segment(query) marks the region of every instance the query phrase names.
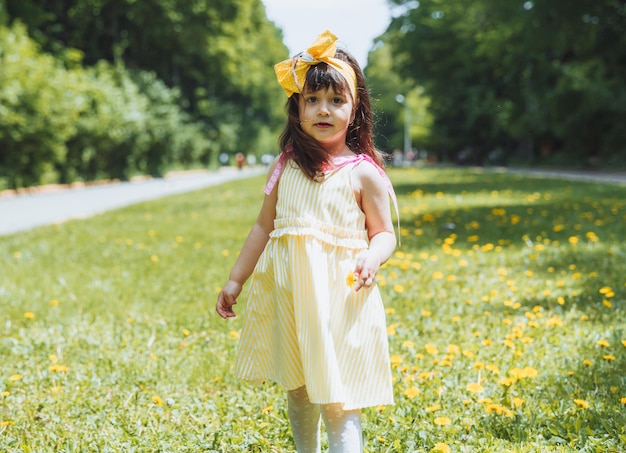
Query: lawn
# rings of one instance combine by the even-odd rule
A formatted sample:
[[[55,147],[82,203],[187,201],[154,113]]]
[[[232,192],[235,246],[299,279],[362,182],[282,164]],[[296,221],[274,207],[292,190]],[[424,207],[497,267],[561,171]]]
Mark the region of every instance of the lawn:
[[[396,398],[395,406],[365,409],[364,426],[368,452],[617,452],[626,449],[626,230],[626,186],[532,178],[500,172],[465,169],[390,169],[399,199],[402,244],[377,277],[385,300]],[[260,207],[264,178],[257,177],[125,208],[97,216],[0,238],[0,450],[8,452],[293,452],[283,390],[271,383],[255,387],[232,376],[239,332],[245,311],[245,289],[234,321],[222,321],[214,312],[214,300]]]

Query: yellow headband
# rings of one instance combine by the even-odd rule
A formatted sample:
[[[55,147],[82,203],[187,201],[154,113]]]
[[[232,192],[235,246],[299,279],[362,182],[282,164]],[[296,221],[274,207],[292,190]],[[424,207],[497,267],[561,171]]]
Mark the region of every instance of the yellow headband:
[[[357,98],[356,83],[356,76],[352,67],[345,61],[335,58],[337,36],[327,30],[319,35],[315,42],[304,53],[279,63],[274,66],[275,72],[279,83],[289,97],[295,93],[301,93],[306,79],[306,74],[309,68],[322,62],[327,63],[339,72],[344,78],[348,85],[355,103]]]

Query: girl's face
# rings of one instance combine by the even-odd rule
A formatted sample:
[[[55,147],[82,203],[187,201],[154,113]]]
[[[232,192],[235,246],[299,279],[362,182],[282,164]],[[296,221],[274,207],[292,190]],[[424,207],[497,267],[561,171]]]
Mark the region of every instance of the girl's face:
[[[315,91],[302,93],[299,99],[299,114],[301,127],[304,132],[322,144],[325,149],[331,153],[340,153],[346,149],[345,141],[348,128],[353,119],[353,101],[348,89],[341,93],[336,93],[332,86]]]

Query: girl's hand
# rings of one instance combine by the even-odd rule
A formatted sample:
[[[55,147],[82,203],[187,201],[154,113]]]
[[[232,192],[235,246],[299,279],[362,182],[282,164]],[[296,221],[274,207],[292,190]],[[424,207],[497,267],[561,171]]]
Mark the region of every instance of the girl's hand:
[[[354,274],[355,272],[356,281],[354,285],[354,290],[357,291],[364,287],[368,288],[375,283],[375,277],[378,270],[380,268],[381,262],[378,256],[370,250],[367,250],[360,253],[357,257],[355,269]]]
[[[232,307],[237,303],[236,299],[241,292],[242,288],[242,285],[230,279],[219,294],[216,305],[216,311],[222,318],[227,319],[227,318],[236,317],[236,315]]]

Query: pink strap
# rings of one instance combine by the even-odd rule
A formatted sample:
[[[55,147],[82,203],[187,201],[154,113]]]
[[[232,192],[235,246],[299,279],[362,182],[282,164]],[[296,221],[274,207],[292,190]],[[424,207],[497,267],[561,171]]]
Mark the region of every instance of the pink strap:
[[[264,193],[267,195],[270,195],[284,169],[285,154],[281,153],[278,161],[264,189]]]
[[[397,217],[398,237],[398,242],[400,245],[400,222],[397,198],[392,183],[383,169],[367,154],[355,154],[354,156],[350,156],[343,158],[339,158],[335,159],[333,168],[341,168],[346,165],[363,161],[364,160],[369,162],[375,167],[386,182],[387,186],[387,190],[392,200]],[[281,153],[277,163],[264,189],[265,195],[269,196],[283,172],[286,158],[285,153]]]

